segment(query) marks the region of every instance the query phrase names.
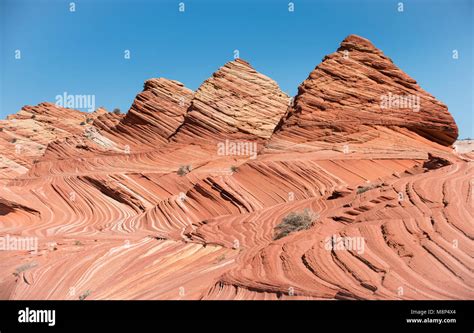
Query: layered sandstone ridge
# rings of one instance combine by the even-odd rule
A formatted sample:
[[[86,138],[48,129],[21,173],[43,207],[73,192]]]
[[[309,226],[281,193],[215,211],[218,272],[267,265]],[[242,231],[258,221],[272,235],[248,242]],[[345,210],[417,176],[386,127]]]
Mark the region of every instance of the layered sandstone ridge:
[[[105,110],[92,113],[88,113],[66,108],[60,107],[52,103],[42,103],[36,106],[25,106],[18,113],[8,116],[6,120],[0,120],[0,145],[2,148],[0,163],[0,177],[8,179],[16,177],[27,172],[35,160],[42,157],[50,143],[56,140],[61,140],[73,136],[82,134],[86,125],[101,115],[106,114]]]
[[[137,95],[130,109],[125,115],[106,112],[100,108],[95,111],[92,119],[84,125],[83,131],[75,135],[70,136],[64,139],[58,139],[50,143],[40,161],[49,163],[53,160],[61,160],[65,157],[83,158],[88,156],[92,153],[106,155],[126,154],[139,151],[150,151],[168,142],[171,136],[182,123],[187,109],[194,93],[178,81],[161,78],[156,78],[145,81],[144,90]]]
[[[91,115],[45,103],[27,108],[0,122],[0,237],[38,237],[38,251],[25,249],[0,251],[0,299],[273,299],[474,299],[473,258],[473,155],[467,143],[456,143],[456,152],[449,145],[457,128],[443,105],[423,91],[365,39],[350,35],[335,54],[328,56],[303,83],[293,107],[274,81],[259,73],[241,59],[224,65],[194,93],[179,82],[160,78],[148,80],[127,114],[119,115],[100,109]],[[385,91],[419,94],[422,98],[421,111],[377,109],[378,100]],[[287,216],[310,209],[315,220],[306,228],[277,239],[275,229]],[[217,154],[216,143],[237,140],[261,144],[258,154]],[[328,247],[328,239],[352,239],[358,247]],[[15,151],[14,138],[29,150]]]
[[[143,146],[148,147],[153,147],[168,142],[169,139],[183,122],[187,110],[193,97],[193,92],[178,81],[160,78],[147,80],[144,85],[144,90],[137,95],[130,109],[126,115],[116,126],[107,128],[107,131],[112,140],[124,142],[138,149]]]
[[[456,125],[446,106],[421,88],[415,81],[402,71],[386,56],[367,39],[351,34],[341,44],[336,52],[325,57],[322,63],[317,66],[299,87],[294,103],[294,108],[282,122],[275,138],[295,142],[337,140],[337,138],[326,138],[334,135],[340,138],[349,134],[365,131],[367,126],[391,126],[404,127],[425,137],[432,141],[445,145],[450,145],[456,140],[458,132]],[[329,136],[328,131],[333,132]]]
[[[243,60],[237,59],[224,65],[199,87],[195,94],[185,118],[184,122],[172,140],[178,142],[192,142],[196,140],[200,142],[209,142],[226,139],[252,139],[256,140],[267,139],[271,136],[275,127],[287,109],[289,101],[289,97],[281,91],[276,82],[266,76],[259,73]]]

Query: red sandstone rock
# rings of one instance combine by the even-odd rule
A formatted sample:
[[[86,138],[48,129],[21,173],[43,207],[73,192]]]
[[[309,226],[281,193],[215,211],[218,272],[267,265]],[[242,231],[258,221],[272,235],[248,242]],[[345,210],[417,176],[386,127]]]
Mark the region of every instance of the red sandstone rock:
[[[25,106],[16,114],[8,116],[6,120],[0,120],[0,143],[2,154],[0,161],[0,175],[4,178],[13,178],[26,172],[31,166],[33,161],[41,157],[44,153],[49,143],[51,142],[82,133],[86,124],[88,118],[92,120],[101,113],[96,113],[90,114],[76,110],[59,107],[51,103],[42,103],[36,106]]]
[[[349,35],[336,52],[325,57],[322,63],[318,65],[304,82],[300,85],[294,103],[294,109],[282,122],[276,134],[276,138],[296,142],[332,140],[325,137],[333,135],[341,137],[363,131],[368,126],[394,126],[407,128],[431,140],[444,145],[450,145],[456,140],[458,133],[457,127],[446,106],[419,87],[415,81],[402,71],[386,56],[368,40],[355,35]]]
[[[126,115],[116,115],[101,109],[90,115],[45,103],[25,109],[0,123],[1,170],[0,213],[1,235],[38,236],[39,251],[0,251],[0,299],[208,299],[472,299],[472,202],[473,154],[463,145],[455,152],[448,146],[456,136],[456,126],[444,106],[426,93],[362,37],[350,36],[343,42],[340,51],[327,57],[301,86],[293,109],[280,121],[287,108],[288,97],[281,92],[275,82],[257,72],[240,59],[223,66],[193,94],[180,83],[163,79],[149,79]],[[378,110],[377,98],[383,91],[419,94],[422,101],[420,113],[402,109]],[[266,144],[257,157],[216,155],[216,140],[251,140]],[[275,239],[275,228],[291,213],[310,209],[316,217],[309,227]],[[331,237],[361,240],[363,248],[327,248],[326,243]],[[13,137],[29,143],[27,147],[46,147],[45,152],[15,156]],[[349,59],[343,59],[345,49],[349,51]],[[89,116],[94,121],[80,125]]]
[[[274,129],[288,107],[289,97],[281,91],[276,82],[256,71],[245,60],[237,59],[224,65],[199,87],[195,94],[185,118],[184,124],[180,128],[172,140],[181,143],[203,143],[228,139],[256,140],[267,139],[271,136]]]

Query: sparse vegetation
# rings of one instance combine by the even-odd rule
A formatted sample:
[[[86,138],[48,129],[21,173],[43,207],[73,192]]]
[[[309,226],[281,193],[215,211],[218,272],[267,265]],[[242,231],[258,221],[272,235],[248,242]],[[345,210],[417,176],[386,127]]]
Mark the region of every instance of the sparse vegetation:
[[[219,263],[225,260],[226,258],[225,254],[223,254],[219,256],[216,260],[217,263]]]
[[[84,244],[78,240],[77,239],[74,243],[74,245],[78,246],[82,246]]]
[[[31,117],[31,119],[35,119],[36,117],[36,115],[34,113]]]
[[[86,121],[85,123],[84,121],[79,124],[82,126],[86,125]]]
[[[120,115],[121,114],[121,110],[119,108],[115,108],[112,112],[113,114]]]
[[[191,172],[191,168],[192,169],[190,165],[183,165],[185,166],[180,166],[178,170],[177,169],[177,174],[180,176],[184,176],[190,172]]]
[[[275,233],[274,240],[282,238],[290,234],[290,233],[310,228],[316,219],[318,215],[308,208],[307,208],[302,211],[289,213],[285,218],[283,218],[282,222],[275,227]]]
[[[88,123],[92,123],[93,121],[93,119],[91,118],[87,118],[86,121]]]
[[[365,192],[371,189],[371,187],[369,186],[361,186],[363,187],[358,187],[357,190],[357,194],[360,194]]]
[[[85,300],[89,295],[90,297],[91,292],[90,290],[87,290],[79,296],[79,300]]]
[[[238,167],[233,165],[233,166],[230,167],[231,171],[234,173],[238,171]]]
[[[17,140],[18,139],[14,138],[11,140],[11,144],[12,142],[13,144],[17,142]]]

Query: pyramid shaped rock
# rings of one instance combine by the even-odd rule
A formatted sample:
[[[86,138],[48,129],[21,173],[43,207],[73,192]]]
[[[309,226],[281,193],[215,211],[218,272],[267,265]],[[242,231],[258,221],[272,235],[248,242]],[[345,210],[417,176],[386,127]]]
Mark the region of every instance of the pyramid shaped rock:
[[[34,106],[25,106],[17,113],[9,116],[4,120],[0,120],[0,148],[1,152],[0,161],[0,178],[4,179],[13,178],[25,173],[30,168],[34,161],[41,157],[50,143],[56,140],[60,140],[72,136],[82,134],[86,123],[88,119],[93,121],[100,113],[88,113],[77,110],[61,107],[54,104],[45,102]]]
[[[421,88],[415,81],[402,71],[386,56],[367,39],[351,34],[341,44],[340,48],[334,53],[325,57],[322,63],[317,66],[299,87],[293,108],[280,123],[276,132],[275,138],[296,142],[319,141],[332,140],[328,137],[329,129],[333,133],[348,134],[356,133],[366,126],[387,126],[404,127],[432,141],[445,145],[450,145],[456,140],[458,133],[457,127],[446,106]]]
[[[93,124],[97,129],[106,131],[118,125],[125,115],[123,114],[117,114],[110,112],[105,111],[107,112],[104,113],[100,112],[99,114],[94,120]],[[105,110],[100,108],[99,111]]]
[[[126,115],[116,126],[109,129],[109,135],[112,135],[115,142],[134,146],[156,146],[156,144],[162,144],[167,142],[169,137],[177,130],[184,120],[184,116],[189,106],[193,95],[193,91],[187,88],[180,82],[163,78],[155,78],[146,81],[142,92],[137,95],[130,109]]]
[[[179,142],[196,142],[203,143],[226,139],[238,139],[261,140],[269,138],[281,118],[288,109],[289,97],[282,92],[275,81],[259,73],[243,60],[237,59],[224,65],[199,87],[195,94],[183,125],[172,140]]]

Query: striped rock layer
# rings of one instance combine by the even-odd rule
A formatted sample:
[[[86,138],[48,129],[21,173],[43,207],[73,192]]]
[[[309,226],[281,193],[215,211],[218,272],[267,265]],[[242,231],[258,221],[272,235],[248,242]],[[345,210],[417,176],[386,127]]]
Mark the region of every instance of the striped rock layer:
[[[426,93],[362,37],[349,36],[336,53],[327,57],[301,86],[293,107],[288,108],[288,98],[274,82],[240,59],[227,63],[194,93],[175,80],[149,79],[126,115],[118,115],[99,110],[93,115],[45,104],[27,108],[0,123],[1,168],[0,215],[0,237],[34,237],[39,248],[0,250],[0,299],[440,299],[474,299],[473,258],[473,152],[466,147],[454,150],[450,145],[456,136],[456,127],[445,106]],[[386,91],[419,94],[422,99],[420,111],[379,109],[378,96]],[[258,155],[219,154],[214,146],[222,140],[240,140],[259,143]],[[309,212],[312,224],[277,238],[278,227],[286,217]],[[15,152],[13,138],[26,143],[28,153]]]
[[[274,129],[287,109],[289,102],[289,97],[281,91],[276,82],[252,68],[249,63],[239,58],[223,66],[199,87],[193,98],[183,124],[172,140],[179,142],[213,142],[228,139],[254,140],[259,141],[270,138]]]
[[[278,138],[294,142],[319,141],[334,141],[346,135],[364,131],[367,126],[396,126],[406,128],[432,141],[445,145],[451,145],[457,139],[458,129],[446,106],[421,88],[416,81],[402,71],[386,56],[368,40],[355,35],[350,35],[341,44],[336,52],[325,57],[322,63],[317,66],[299,87],[293,109],[282,122],[276,136]]]

